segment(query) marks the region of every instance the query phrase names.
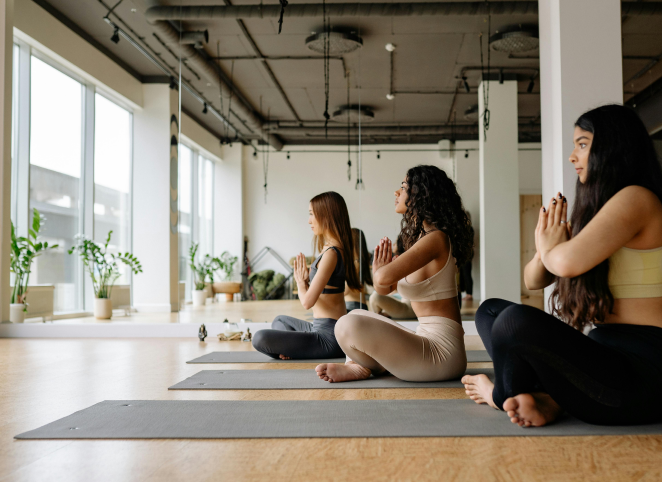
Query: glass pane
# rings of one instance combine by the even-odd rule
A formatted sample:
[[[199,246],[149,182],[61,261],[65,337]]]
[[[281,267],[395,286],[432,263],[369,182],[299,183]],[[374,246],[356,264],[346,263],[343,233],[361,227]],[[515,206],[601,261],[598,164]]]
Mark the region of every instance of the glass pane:
[[[82,85],[39,59],[32,57],[31,62],[30,192],[30,206],[39,210],[46,219],[41,232],[41,237],[50,244],[57,243],[59,248],[37,258],[32,271],[31,284],[55,284],[55,312],[82,310],[82,291],[79,265],[77,257],[69,255],[67,251],[74,243],[76,234],[80,232],[80,204],[79,200],[81,169],[82,131]]]
[[[179,186],[178,190],[179,200],[179,271],[180,281],[186,282],[186,300],[190,300],[191,296],[191,275],[188,260],[189,251],[192,239],[192,168],[193,152],[187,147],[180,143],[179,162]]]
[[[94,240],[103,244],[111,230],[112,233],[108,251],[114,253],[130,251],[130,216],[131,212],[130,199],[131,171],[131,113],[100,95],[95,94],[95,122],[94,177],[95,184],[94,199]],[[129,284],[129,269],[120,263],[121,276],[115,284]]]
[[[209,160],[199,156],[198,181],[198,214],[197,218],[198,236],[200,245],[199,252],[202,255],[208,254],[212,255],[213,253],[212,204],[213,194],[212,190],[213,182],[213,163]]]

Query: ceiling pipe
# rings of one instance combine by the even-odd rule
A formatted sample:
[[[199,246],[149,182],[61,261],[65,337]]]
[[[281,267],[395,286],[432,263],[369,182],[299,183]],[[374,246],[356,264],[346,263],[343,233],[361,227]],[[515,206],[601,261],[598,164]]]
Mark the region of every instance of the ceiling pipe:
[[[207,61],[203,55],[192,46],[179,43],[180,32],[169,23],[162,21],[157,21],[152,24],[158,33],[163,37],[165,42],[172,45],[173,47],[183,59],[186,59],[187,63],[199,70],[208,80],[223,90],[225,95],[230,96],[231,91],[229,86],[223,81],[220,74],[217,70],[218,67],[212,63]],[[242,102],[234,96],[238,100],[232,104],[232,113],[251,130],[263,140],[277,150],[281,150],[284,144],[275,134],[263,132],[262,126],[263,121],[253,110],[251,106]]]
[[[538,15],[538,1],[501,1],[487,2],[483,1],[463,2],[448,2],[418,3],[334,3],[326,5],[326,15],[333,17],[383,17],[406,16],[496,15]],[[151,22],[159,20],[204,20],[230,18],[237,19],[260,18],[278,18],[281,13],[281,4],[256,5],[210,6],[157,6],[147,9],[146,18]],[[622,16],[643,16],[662,15],[662,2],[622,2]],[[321,17],[323,13],[323,4],[296,4],[290,3],[284,11],[284,17]]]
[[[190,31],[182,32],[180,42],[187,45],[207,43],[209,42],[209,36],[208,29],[204,31]]]

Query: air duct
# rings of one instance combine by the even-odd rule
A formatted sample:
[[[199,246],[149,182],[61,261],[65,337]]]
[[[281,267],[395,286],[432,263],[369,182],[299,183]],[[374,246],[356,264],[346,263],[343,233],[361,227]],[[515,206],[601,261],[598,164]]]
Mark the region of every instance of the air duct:
[[[221,87],[225,95],[230,96],[230,88],[223,80],[217,66],[209,61],[200,53],[193,46],[179,43],[180,36],[180,32],[167,22],[161,21],[157,21],[152,24],[165,43],[172,44],[173,49],[184,59],[186,59],[189,65],[197,69],[210,81],[214,84]],[[235,96],[236,101],[232,105],[232,112],[239,121],[244,124],[257,136],[277,150],[281,150],[283,146],[282,142],[276,135],[263,132],[262,126],[263,122],[250,106],[243,102]]]
[[[189,31],[181,33],[179,43],[187,45],[193,45],[197,48],[201,48],[203,43],[209,43],[209,35],[208,30],[204,31]]]
[[[502,15],[538,15],[538,1],[482,1],[462,2],[447,2],[415,3],[334,3],[326,4],[326,14],[331,17],[380,17],[413,16]],[[279,18],[281,10],[280,4],[256,4],[250,5],[216,6],[158,6],[147,9],[146,18],[151,22],[162,20],[207,20],[227,18],[239,19],[258,18]],[[662,15],[662,2],[622,2],[622,16],[643,16]],[[320,3],[314,4],[298,4],[290,3],[284,11],[284,17],[323,17],[323,7]]]

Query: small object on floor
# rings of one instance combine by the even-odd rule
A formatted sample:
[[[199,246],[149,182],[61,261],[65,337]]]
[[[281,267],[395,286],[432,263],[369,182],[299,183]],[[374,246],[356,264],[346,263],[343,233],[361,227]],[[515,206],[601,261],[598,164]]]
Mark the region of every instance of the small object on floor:
[[[199,329],[198,336],[199,340],[204,343],[206,336],[207,338],[208,334],[206,328],[204,324],[202,324]]]
[[[223,333],[219,333],[218,335],[219,341],[227,341],[240,340],[242,336],[242,332],[227,332]]]
[[[224,319],[223,323],[229,323],[228,319],[226,319],[228,318]]]
[[[241,341],[246,342],[251,342],[252,338],[252,335],[249,328],[247,328],[246,332],[242,334]]]
[[[252,319],[245,318],[241,318],[240,321],[240,323],[248,323],[252,322]]]

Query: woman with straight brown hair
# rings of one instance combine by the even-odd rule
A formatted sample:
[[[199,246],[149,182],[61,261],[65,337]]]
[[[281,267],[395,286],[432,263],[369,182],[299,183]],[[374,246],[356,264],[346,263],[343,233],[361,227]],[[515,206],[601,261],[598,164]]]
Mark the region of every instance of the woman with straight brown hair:
[[[373,284],[370,265],[371,263],[371,255],[367,249],[367,245],[363,231],[357,228],[352,228],[352,232],[354,252],[353,258],[354,265],[360,280],[361,286],[361,290],[353,290],[347,285],[345,291],[345,301],[347,312],[357,309],[361,309],[368,310],[368,296],[366,287]]]
[[[321,254],[313,261],[309,272],[307,268],[305,256],[300,252],[294,263],[294,277],[297,284],[299,300],[305,309],[312,308],[314,319],[313,324],[288,316],[280,315],[275,318],[270,329],[257,331],[253,338],[253,345],[255,349],[274,358],[291,359],[333,358],[345,356],[335,337],[334,330],[337,319],[346,314],[344,298],[345,282],[350,289],[359,290],[361,286],[353,261],[353,246],[351,228],[348,212],[344,199],[337,192],[326,192],[316,196],[310,201],[308,222],[313,232],[315,250]]]

